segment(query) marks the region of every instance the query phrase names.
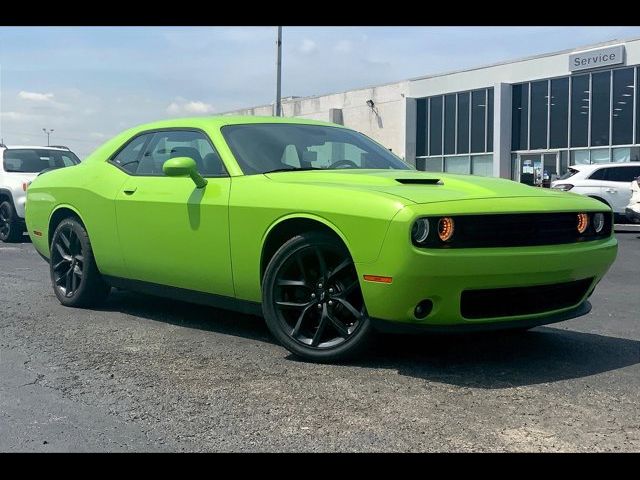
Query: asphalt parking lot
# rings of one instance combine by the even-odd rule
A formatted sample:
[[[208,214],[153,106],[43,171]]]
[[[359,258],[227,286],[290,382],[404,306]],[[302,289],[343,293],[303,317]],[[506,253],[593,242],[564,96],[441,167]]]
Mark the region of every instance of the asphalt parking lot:
[[[593,309],[588,316],[519,334],[500,333],[430,337],[384,336],[358,363],[346,365],[316,365],[298,361],[274,343],[261,319],[122,291],[114,292],[102,309],[81,311],[60,306],[51,289],[46,264],[28,243],[0,245],[0,451],[552,451],[640,451],[640,233],[617,233],[620,244],[618,259],[592,297]]]

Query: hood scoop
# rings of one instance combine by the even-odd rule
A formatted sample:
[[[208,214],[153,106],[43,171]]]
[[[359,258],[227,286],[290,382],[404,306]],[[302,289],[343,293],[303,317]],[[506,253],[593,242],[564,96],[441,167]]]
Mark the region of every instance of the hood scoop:
[[[443,185],[444,183],[441,179],[422,178],[408,178],[404,179],[400,178],[397,178],[396,181],[402,184],[417,185]]]

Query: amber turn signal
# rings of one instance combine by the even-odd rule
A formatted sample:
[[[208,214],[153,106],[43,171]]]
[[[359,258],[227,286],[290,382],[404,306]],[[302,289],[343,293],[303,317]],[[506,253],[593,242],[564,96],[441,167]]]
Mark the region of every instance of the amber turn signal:
[[[442,217],[438,222],[438,234],[440,239],[444,242],[450,240],[453,235],[454,231],[454,222],[452,218],[448,217]]]
[[[589,223],[589,218],[587,214],[585,213],[579,213],[577,216],[577,229],[580,234],[582,234],[587,230]]]

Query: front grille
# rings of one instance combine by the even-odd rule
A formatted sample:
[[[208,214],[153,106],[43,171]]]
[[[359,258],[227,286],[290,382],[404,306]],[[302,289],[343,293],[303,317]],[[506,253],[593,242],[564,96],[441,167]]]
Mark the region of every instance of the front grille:
[[[589,226],[583,234],[577,232],[577,212],[557,212],[553,213],[493,214],[452,216],[456,228],[450,241],[442,242],[434,234],[429,241],[419,246],[447,248],[502,247],[519,246],[528,246],[562,244],[601,239],[610,237],[612,233],[612,217],[611,212],[603,212],[605,219],[605,225],[601,232],[596,233],[593,226],[593,214],[589,214]],[[430,218],[431,226],[435,231],[438,217]]]
[[[578,304],[587,292],[593,281],[593,277],[581,280],[563,283],[522,287],[472,290],[466,290],[462,292],[461,301],[461,313],[464,318],[473,319],[490,318],[536,314],[570,307]]]

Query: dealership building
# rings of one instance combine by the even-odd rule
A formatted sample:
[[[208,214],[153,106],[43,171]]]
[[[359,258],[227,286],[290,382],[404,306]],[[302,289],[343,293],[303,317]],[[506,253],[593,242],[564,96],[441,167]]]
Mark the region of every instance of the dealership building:
[[[571,164],[640,161],[640,100],[637,94],[640,69],[640,38],[614,41],[452,72],[431,75],[339,93],[307,97],[289,97],[282,100],[283,116],[325,120],[344,125],[362,132],[376,140],[421,170],[461,173],[502,177],[536,185],[563,174]],[[273,115],[273,103],[226,113],[250,115]]]

